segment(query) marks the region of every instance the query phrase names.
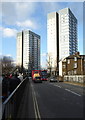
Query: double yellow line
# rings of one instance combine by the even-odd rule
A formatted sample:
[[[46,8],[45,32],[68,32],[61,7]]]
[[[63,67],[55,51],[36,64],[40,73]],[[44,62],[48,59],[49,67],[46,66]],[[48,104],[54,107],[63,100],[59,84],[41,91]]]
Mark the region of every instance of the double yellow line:
[[[41,120],[41,118],[38,105],[35,92],[32,84],[31,83],[32,90],[32,94],[34,107],[35,117],[35,119],[37,119]]]

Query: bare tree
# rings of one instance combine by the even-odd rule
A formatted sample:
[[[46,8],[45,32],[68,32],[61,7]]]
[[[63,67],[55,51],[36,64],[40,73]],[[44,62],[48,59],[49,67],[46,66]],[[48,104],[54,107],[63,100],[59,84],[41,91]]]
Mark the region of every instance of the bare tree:
[[[51,54],[47,54],[47,61],[46,59],[47,63],[47,67],[50,73],[51,76],[52,68],[52,59]]]
[[[0,60],[0,61],[2,68],[2,74],[10,73],[13,69],[15,67],[13,63],[13,59],[11,57],[3,56]]]
[[[55,76],[58,75],[59,70],[58,65],[58,58],[57,58],[54,60],[51,54],[47,54],[47,66],[50,72],[50,76],[51,75],[53,70],[53,73]]]
[[[54,63],[55,76],[57,75],[58,77],[59,73],[59,61],[57,57]]]

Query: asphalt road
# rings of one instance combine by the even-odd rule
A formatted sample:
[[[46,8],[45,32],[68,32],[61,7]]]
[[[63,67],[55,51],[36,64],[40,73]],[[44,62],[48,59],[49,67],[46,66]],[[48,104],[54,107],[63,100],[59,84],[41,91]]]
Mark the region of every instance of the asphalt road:
[[[45,81],[41,83],[33,83],[31,79],[30,80],[30,84],[26,86],[26,88],[22,102],[18,116],[18,118],[41,118],[39,119],[46,118],[78,118],[83,118],[84,114],[84,110],[83,105],[84,107],[83,89],[82,87],[72,85],[60,82],[58,83],[51,83],[47,81]],[[30,92],[27,92],[28,91]]]

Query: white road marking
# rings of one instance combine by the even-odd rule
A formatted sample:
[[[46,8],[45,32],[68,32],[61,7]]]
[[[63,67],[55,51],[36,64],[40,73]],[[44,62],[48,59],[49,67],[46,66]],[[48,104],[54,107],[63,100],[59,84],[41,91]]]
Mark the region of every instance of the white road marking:
[[[72,91],[68,89],[64,89],[76,95],[81,96],[81,95]]]
[[[36,107],[35,102],[34,97],[33,97],[34,109],[35,113],[35,117],[37,120],[37,114],[36,109],[35,105]]]
[[[32,84],[31,83],[32,90],[32,94],[34,106],[35,116],[35,118],[41,120],[41,118],[38,105],[35,92]]]
[[[48,83],[54,86],[58,86],[57,87],[61,88],[61,86],[51,83]]]
[[[58,87],[61,88],[61,86],[55,85],[53,85]]]

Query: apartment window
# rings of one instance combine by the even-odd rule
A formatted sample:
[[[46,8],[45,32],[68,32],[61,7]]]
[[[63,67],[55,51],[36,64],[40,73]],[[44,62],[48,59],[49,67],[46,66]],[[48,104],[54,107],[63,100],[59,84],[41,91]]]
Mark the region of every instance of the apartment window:
[[[85,62],[84,64],[84,70],[85,68]]]
[[[73,69],[71,72],[72,76],[73,74]]]
[[[78,71],[74,70],[74,74],[77,74],[77,72]]]
[[[62,60],[65,62],[66,62],[66,59]]]
[[[68,71],[68,75],[70,75],[70,71]]]
[[[77,57],[74,57],[74,61],[77,61]]]
[[[63,75],[67,74],[65,73],[67,72],[63,72]]]
[[[63,68],[66,68],[66,66],[67,65],[63,64]]]
[[[85,62],[85,58],[84,56],[84,60]]]
[[[74,68],[77,68],[77,63],[74,63]]]
[[[70,60],[68,60],[68,64],[70,64]]]

